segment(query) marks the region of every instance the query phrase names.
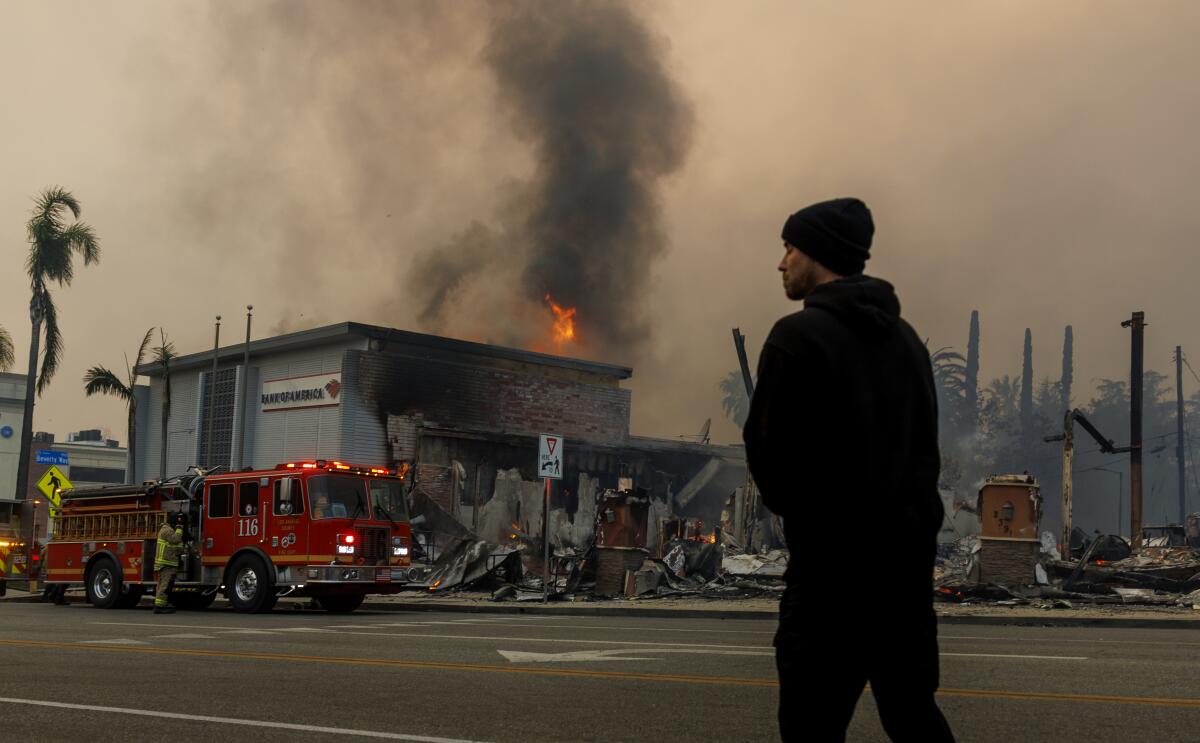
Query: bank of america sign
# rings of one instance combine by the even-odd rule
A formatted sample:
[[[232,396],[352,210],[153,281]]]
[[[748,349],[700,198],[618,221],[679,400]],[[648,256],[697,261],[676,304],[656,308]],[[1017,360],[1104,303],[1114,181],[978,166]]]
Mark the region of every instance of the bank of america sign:
[[[341,398],[341,371],[313,375],[265,380],[260,394],[261,410],[265,412],[339,405]]]

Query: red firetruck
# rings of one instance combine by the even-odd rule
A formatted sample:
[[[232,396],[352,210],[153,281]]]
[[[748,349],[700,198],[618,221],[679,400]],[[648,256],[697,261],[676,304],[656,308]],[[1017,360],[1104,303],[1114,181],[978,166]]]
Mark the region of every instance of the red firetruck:
[[[428,569],[411,564],[412,539],[404,488],[406,469],[394,470],[320,460],[281,464],[270,470],[217,473],[193,469],[187,475],[138,485],[105,486],[64,491],[46,558],[46,581],[51,584],[84,584],[89,602],[100,608],[130,608],[155,587],[153,568],[157,533],[173,512],[188,513],[188,540],[192,546],[184,556],[169,600],[178,608],[202,610],[223,594],[238,612],[268,612],[281,596],[311,597],[328,612],[348,612],[360,607],[366,595],[393,593],[427,578]]]
[[[5,595],[8,581],[25,581],[29,579],[28,568],[28,551],[20,533],[20,514],[26,503],[20,500],[0,499],[0,596]]]

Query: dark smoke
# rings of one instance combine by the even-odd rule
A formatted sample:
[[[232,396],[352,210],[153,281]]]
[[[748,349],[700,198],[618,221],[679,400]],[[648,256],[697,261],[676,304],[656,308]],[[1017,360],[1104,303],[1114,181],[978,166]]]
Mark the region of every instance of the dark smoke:
[[[543,298],[549,293],[559,304],[577,307],[580,348],[558,350],[624,360],[633,359],[652,331],[647,306],[651,269],[666,248],[657,193],[663,178],[681,167],[691,141],[693,113],[664,65],[664,45],[625,2],[519,2],[505,6],[495,15],[485,56],[499,86],[499,97],[518,137],[532,146],[536,162],[532,179],[513,194],[505,214],[508,224],[498,235],[477,223],[449,243],[418,259],[408,281],[410,292],[424,301],[418,318],[430,330],[536,346],[544,335],[550,315]]]

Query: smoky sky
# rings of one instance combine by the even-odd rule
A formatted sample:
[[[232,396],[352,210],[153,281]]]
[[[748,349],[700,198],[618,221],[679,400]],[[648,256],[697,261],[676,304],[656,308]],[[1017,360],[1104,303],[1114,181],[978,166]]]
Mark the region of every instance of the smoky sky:
[[[419,260],[407,283],[411,291],[425,301],[419,318],[429,330],[458,332],[528,346],[543,343],[550,311],[545,298],[577,309],[579,343],[561,350],[635,364],[653,328],[646,295],[652,268],[667,248],[660,215],[660,180],[681,167],[690,144],[693,120],[690,107],[663,65],[663,43],[626,4],[611,2],[522,2],[500,6],[491,20],[482,57],[496,82],[501,118],[531,150],[535,164],[528,182],[513,185],[513,194],[503,205],[506,224],[498,235],[478,222]],[[519,314],[495,309],[497,268],[507,290],[534,306]],[[483,283],[490,284],[489,302],[475,301]],[[500,299],[501,308],[515,303]]]
[[[981,312],[981,378],[1020,374],[1024,328],[1032,330],[1035,378],[1058,379],[1064,326],[1074,326],[1076,403],[1086,403],[1099,379],[1128,377],[1129,336],[1119,325],[1134,309],[1147,312],[1146,367],[1170,373],[1174,345],[1200,353],[1196,294],[1200,129],[1200,7],[1176,0],[971,3],[870,1],[837,3],[664,1],[660,3],[322,2],[115,1],[0,4],[0,83],[15,114],[0,122],[0,233],[8,270],[0,270],[0,319],[21,351],[28,342],[28,282],[22,271],[30,196],[52,183],[72,190],[102,242],[102,260],[55,294],[67,347],[60,372],[37,407],[38,428],[59,433],[100,426],[124,440],[124,408],[114,399],[83,397],[79,378],[94,363],[120,368],[149,326],[163,326],[184,353],[211,345],[213,315],[239,319],[246,303],[255,305],[254,336],[348,319],[522,345],[548,318],[543,294],[577,304],[584,343],[571,353],[633,365],[633,431],[652,436],[692,435],[711,416],[716,441],[738,440],[721,410],[720,378],[737,367],[729,328],[741,327],[753,363],[773,321],[798,308],[784,298],[776,270],[783,219],[804,204],[850,194],[869,203],[878,229],[867,270],[896,284],[904,314],[931,346],[965,348],[971,310]]]

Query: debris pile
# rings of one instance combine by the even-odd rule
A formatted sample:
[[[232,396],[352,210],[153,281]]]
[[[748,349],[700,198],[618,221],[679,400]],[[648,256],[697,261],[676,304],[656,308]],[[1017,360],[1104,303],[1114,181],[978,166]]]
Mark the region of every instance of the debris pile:
[[[597,497],[592,540],[585,548],[555,543],[550,551],[548,594],[555,600],[704,596],[737,598],[781,592],[789,553],[778,548],[757,554],[742,549],[719,525],[708,532],[700,520],[668,516],[652,522],[656,504],[642,490],[606,490]],[[541,537],[516,521],[501,528],[491,523],[485,530],[492,539],[485,539],[460,523],[418,486],[411,494],[415,546],[419,548],[418,557],[433,565],[429,580],[421,587],[430,591],[488,589],[496,601],[541,600],[546,571]]]
[[[1044,532],[1041,552],[1033,571],[1021,582],[1000,582],[980,580],[977,563],[980,546],[972,536],[940,548],[934,571],[935,599],[955,602],[990,601],[1000,605],[1029,605],[1058,608],[1070,603],[1125,604],[1200,607],[1200,550],[1184,546],[1148,547],[1134,553],[1126,540],[1119,536],[1099,534],[1087,539],[1079,559],[1061,560],[1049,534]]]

